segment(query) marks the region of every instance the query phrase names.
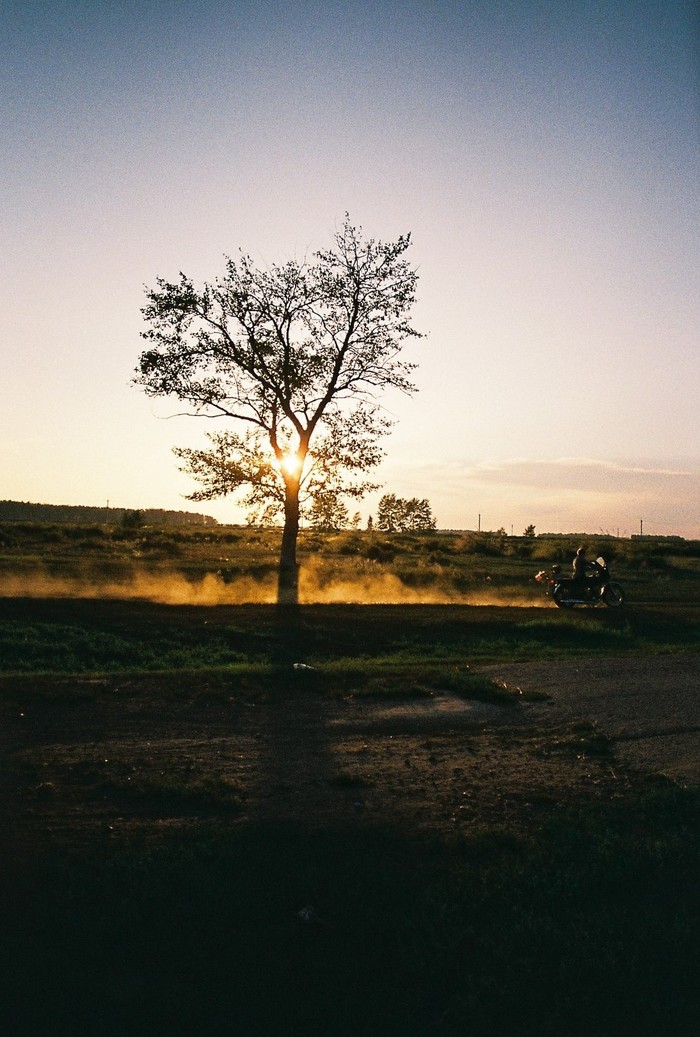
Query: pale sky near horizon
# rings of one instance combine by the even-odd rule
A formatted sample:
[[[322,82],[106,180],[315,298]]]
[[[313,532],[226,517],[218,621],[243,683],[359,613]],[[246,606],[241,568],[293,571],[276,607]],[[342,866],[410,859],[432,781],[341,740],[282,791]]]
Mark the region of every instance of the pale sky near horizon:
[[[700,538],[699,43],[698,5],[688,0],[435,0],[431,2],[226,0],[0,0],[0,134],[2,305],[0,309],[0,499],[207,511],[221,521],[242,521],[233,499],[194,505],[183,497],[195,487],[178,469],[171,447],[201,445],[208,423],[169,417],[178,407],[151,401],[129,383],[141,349],[143,286],[182,271],[212,281],[241,246],[263,265],[327,247],[346,210],[368,236],[390,240],[411,231],[410,259],[421,271],[414,324],[428,336],[407,351],[418,363],[416,396],[384,399],[398,423],[386,445],[382,492],[429,498],[440,527],[521,530],[632,533],[640,531]],[[359,506],[364,519],[376,506],[376,496]]]

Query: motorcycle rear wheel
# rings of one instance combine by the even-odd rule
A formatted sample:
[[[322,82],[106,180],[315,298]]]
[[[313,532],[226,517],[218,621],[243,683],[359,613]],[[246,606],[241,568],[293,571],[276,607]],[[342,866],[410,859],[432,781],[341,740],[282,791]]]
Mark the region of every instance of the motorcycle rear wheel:
[[[618,607],[622,605],[625,599],[624,592],[620,584],[616,583],[609,583],[604,589],[602,597],[606,606],[611,607]]]
[[[558,608],[568,608],[572,607],[572,603],[564,596],[564,593],[561,588],[557,588],[553,593],[552,597]]]

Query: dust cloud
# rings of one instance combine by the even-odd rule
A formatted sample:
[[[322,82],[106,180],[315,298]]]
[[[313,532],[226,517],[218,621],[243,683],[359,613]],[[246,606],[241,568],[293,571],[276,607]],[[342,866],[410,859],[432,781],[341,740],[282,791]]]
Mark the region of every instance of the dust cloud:
[[[90,576],[68,577],[34,573],[26,576],[0,576],[0,597],[58,598],[117,600],[140,600],[169,605],[192,605],[213,606],[227,604],[262,603],[274,603],[277,589],[272,581],[269,586],[249,578],[244,578],[234,583],[226,583],[217,574],[209,573],[197,581],[191,581],[178,574],[158,574],[135,572],[126,578],[110,580]]]
[[[159,604],[209,606],[249,604],[275,604],[277,591],[275,577],[263,580],[243,576],[227,582],[219,574],[207,573],[199,580],[190,580],[178,573],[157,573],[136,570],[122,578],[107,579],[89,572],[73,576],[63,576],[37,571],[30,574],[0,575],[0,597],[61,598],[104,600],[141,600]],[[501,594],[491,589],[462,593],[443,586],[409,587],[393,574],[327,575],[320,566],[310,563],[300,569],[299,600],[301,604],[444,604],[521,607],[548,607],[550,601],[517,594]]]
[[[309,604],[430,604],[443,605],[447,604],[489,606],[530,607],[547,607],[550,603],[543,597],[512,593],[500,593],[494,588],[489,587],[467,592],[460,592],[442,582],[435,581],[415,587],[408,586],[394,573],[357,573],[349,575],[328,572],[321,562],[310,559],[304,563],[300,571],[299,592],[300,603]]]
[[[313,565],[306,565],[300,572],[299,596],[302,603],[336,604],[448,604],[532,607],[548,603],[522,595],[501,594],[491,589],[468,592],[459,592],[448,587],[436,585],[408,586],[392,573],[358,575],[349,577],[324,578],[323,570]]]

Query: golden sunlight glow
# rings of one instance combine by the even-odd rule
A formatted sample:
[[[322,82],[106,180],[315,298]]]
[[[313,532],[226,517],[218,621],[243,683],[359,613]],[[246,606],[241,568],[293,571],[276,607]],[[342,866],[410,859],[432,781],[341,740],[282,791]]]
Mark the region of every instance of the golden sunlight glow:
[[[297,475],[301,472],[302,463],[301,459],[296,452],[290,452],[283,456],[280,462],[280,467],[287,475],[292,476]]]

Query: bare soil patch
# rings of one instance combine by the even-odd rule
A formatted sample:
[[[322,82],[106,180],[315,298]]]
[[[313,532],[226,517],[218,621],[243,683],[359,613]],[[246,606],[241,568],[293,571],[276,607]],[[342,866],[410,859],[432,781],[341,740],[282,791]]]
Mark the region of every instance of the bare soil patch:
[[[330,699],[302,690],[287,699],[242,702],[211,694],[204,684],[174,698],[154,677],[129,683],[53,680],[56,697],[25,706],[17,690],[3,698],[0,791],[5,864],[13,870],[22,868],[30,856],[52,845],[110,845],[154,840],[173,832],[211,826],[275,823],[309,830],[375,828],[442,834],[485,827],[535,831],[555,808],[628,797],[652,776],[662,774],[682,783],[700,779],[699,656],[678,656],[653,659],[585,660],[543,664],[510,664],[481,668],[524,694],[514,705],[492,705],[440,695],[418,700]]]
[[[479,668],[485,673],[511,686],[520,687],[525,695],[535,691],[546,696],[545,707],[534,705],[530,708],[532,720],[539,724],[567,724],[583,718],[608,736],[620,761],[636,769],[664,775],[682,784],[697,784],[700,780],[700,655],[690,653],[674,655],[573,659],[556,663],[502,664]]]

